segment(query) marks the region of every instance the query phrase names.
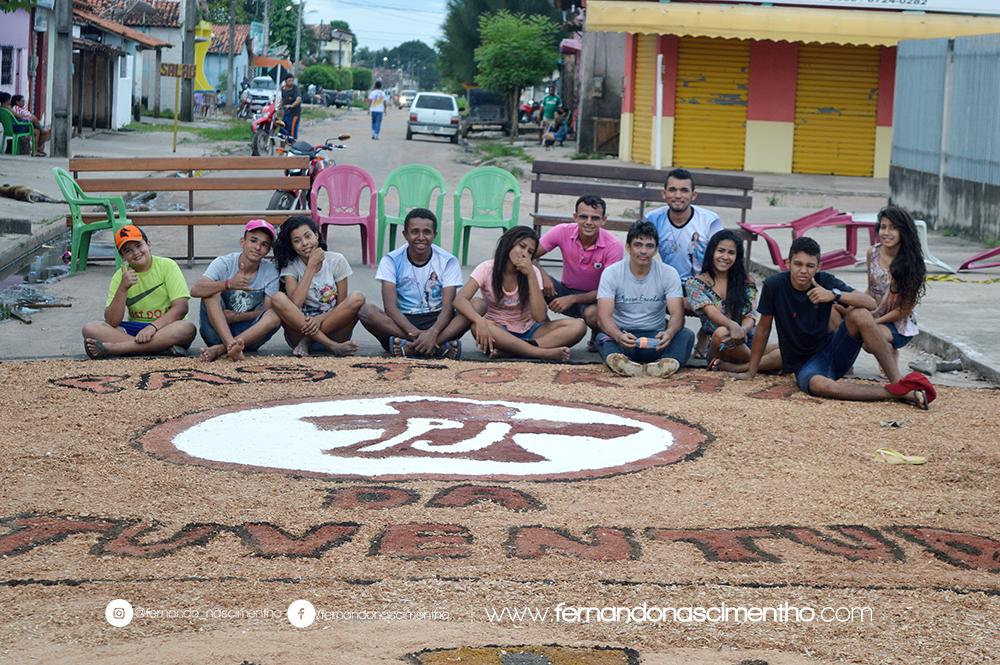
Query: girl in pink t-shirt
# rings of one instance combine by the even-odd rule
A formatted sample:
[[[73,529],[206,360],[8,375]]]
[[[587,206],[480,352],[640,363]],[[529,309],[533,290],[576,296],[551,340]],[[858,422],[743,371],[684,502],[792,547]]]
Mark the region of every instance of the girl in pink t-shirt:
[[[540,270],[531,263],[538,246],[538,239],[532,228],[516,225],[504,233],[498,242],[494,258],[478,265],[455,299],[455,308],[472,322],[472,332],[481,351],[488,356],[495,357],[503,353],[511,356],[566,361],[570,359],[570,347],[581,340],[586,331],[586,324],[580,319],[547,320],[547,306],[542,291]],[[480,289],[484,297],[473,299]]]

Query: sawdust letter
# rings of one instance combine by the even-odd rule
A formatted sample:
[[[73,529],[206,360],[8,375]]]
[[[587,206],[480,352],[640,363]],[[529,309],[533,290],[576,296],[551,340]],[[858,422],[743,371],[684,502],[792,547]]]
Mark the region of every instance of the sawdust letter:
[[[419,498],[419,494],[412,490],[398,488],[386,486],[363,486],[342,488],[327,490],[327,496],[322,503],[322,507],[348,510],[357,508],[370,509],[383,509],[394,508],[412,504]]]
[[[544,509],[544,505],[539,500],[524,492],[512,488],[489,486],[459,485],[441,490],[427,502],[426,506],[432,508],[455,507],[463,507],[486,502],[492,502],[512,511],[519,512]]]
[[[424,523],[409,523],[389,526],[374,539],[369,551],[369,556],[389,555],[411,560],[441,558],[466,558],[472,553],[464,546],[473,542],[473,537],[467,528],[459,525]]]
[[[753,540],[760,538],[777,538],[781,535],[767,529],[689,529],[685,530],[671,529],[649,528],[645,533],[650,540],[666,542],[687,542],[696,546],[709,561],[746,563],[763,562],[780,563],[779,558],[758,548]]]
[[[877,531],[863,526],[851,525],[826,527],[831,531],[847,539],[846,541],[825,534],[816,529],[808,527],[778,527],[781,533],[791,540],[825,554],[843,557],[850,561],[905,561],[905,556],[899,547]]]
[[[183,368],[175,370],[150,372],[141,375],[138,387],[143,390],[157,390],[167,388],[178,382],[186,381],[199,382],[214,385],[229,385],[247,383],[240,379],[220,375],[191,368]]]
[[[1000,572],[1000,541],[985,536],[925,527],[895,527],[894,531],[910,541],[919,544],[936,557],[956,567],[983,570],[995,573]]]
[[[284,557],[318,557],[328,550],[349,542],[360,527],[357,523],[346,522],[344,523],[324,523],[311,527],[301,536],[295,536],[269,523],[246,523],[235,529],[242,541],[258,555],[265,558]]]
[[[83,533],[93,533],[104,534],[119,527],[122,523],[118,520],[97,518],[83,518],[24,515],[0,519],[0,522],[11,526],[11,530],[0,535],[0,556],[12,556],[24,553],[39,546],[57,543],[74,534]]]
[[[538,559],[547,554],[549,550],[587,560],[604,561],[614,561],[635,560],[639,558],[640,548],[630,529],[603,527],[592,527],[585,530],[586,537],[576,537],[566,530],[539,526],[514,527],[510,530],[507,546],[509,556],[524,559]]]

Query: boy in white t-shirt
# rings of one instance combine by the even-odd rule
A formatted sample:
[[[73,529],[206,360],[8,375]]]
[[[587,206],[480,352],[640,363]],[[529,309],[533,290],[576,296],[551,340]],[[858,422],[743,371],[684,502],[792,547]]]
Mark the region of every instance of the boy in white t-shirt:
[[[453,303],[457,288],[463,285],[459,262],[453,255],[433,244],[437,231],[437,219],[432,211],[416,207],[405,216],[402,233],[408,244],[382,257],[375,276],[381,285],[384,310],[367,303],[358,314],[363,326],[378,339],[386,351],[397,356],[437,356],[458,359],[461,354],[460,338],[471,326],[467,318],[454,312]]]

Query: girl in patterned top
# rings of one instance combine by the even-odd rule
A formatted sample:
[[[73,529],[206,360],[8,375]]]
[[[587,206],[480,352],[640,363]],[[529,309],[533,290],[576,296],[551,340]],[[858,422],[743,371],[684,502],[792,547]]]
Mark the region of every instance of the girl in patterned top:
[[[723,230],[714,234],[708,242],[701,274],[689,278],[685,286],[690,305],[702,321],[701,333],[710,338],[708,369],[735,372],[747,371],[756,323],[754,305],[757,289],[753,279],[747,274],[744,266],[743,247],[737,235],[732,230]],[[758,370],[762,372],[775,372],[781,370],[781,360],[777,345],[773,344],[767,347]]]
[[[916,227],[910,213],[896,206],[888,206],[878,213],[878,232],[880,242],[869,249],[867,254],[868,292],[878,304],[872,314],[884,337],[898,357],[898,349],[904,346],[919,332],[914,314],[915,307],[924,294],[926,268]]]

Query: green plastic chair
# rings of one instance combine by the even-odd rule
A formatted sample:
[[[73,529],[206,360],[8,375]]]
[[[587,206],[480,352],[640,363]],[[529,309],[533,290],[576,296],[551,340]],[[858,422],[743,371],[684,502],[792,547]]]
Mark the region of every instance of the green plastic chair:
[[[33,126],[26,132],[15,133],[13,127],[16,117],[9,109],[0,107],[0,124],[2,124],[4,140],[3,145],[3,149],[0,153],[6,152],[7,148],[7,144],[12,142],[12,146],[11,155],[20,155],[20,139],[24,137],[29,138],[31,147],[29,154],[33,155],[35,151],[34,136]]]
[[[440,246],[440,230],[442,222],[443,202],[446,195],[445,181],[440,172],[430,166],[418,164],[403,165],[392,171],[387,177],[377,196],[378,223],[377,230],[377,261],[383,256],[384,242],[386,231],[389,235],[389,252],[395,248],[396,227],[401,226],[407,213],[414,208],[431,208],[430,202],[434,192],[439,191],[433,212],[437,215],[439,232],[434,242]],[[386,210],[386,197],[394,188],[397,192],[399,200],[399,209],[397,214],[391,216]]]
[[[454,222],[453,253],[457,258],[461,247],[461,265],[467,265],[470,232],[473,227],[488,228],[510,229],[518,224],[520,197],[520,185],[516,178],[506,170],[493,166],[484,166],[473,169],[465,174],[459,183],[454,194]],[[471,192],[472,206],[471,216],[463,216],[461,209],[461,199],[466,188]],[[510,216],[505,219],[503,215],[504,205],[508,193],[513,193],[513,200]]]
[[[72,222],[71,257],[71,274],[86,270],[91,234],[97,230],[111,229],[115,232],[122,227],[132,223],[127,217],[125,205],[122,197],[112,196],[93,196],[85,194],[70,174],[61,168],[55,167],[53,171],[56,182],[70,210]],[[107,216],[106,220],[84,223],[81,207],[103,207]],[[116,252],[116,268],[121,266],[121,257]]]

